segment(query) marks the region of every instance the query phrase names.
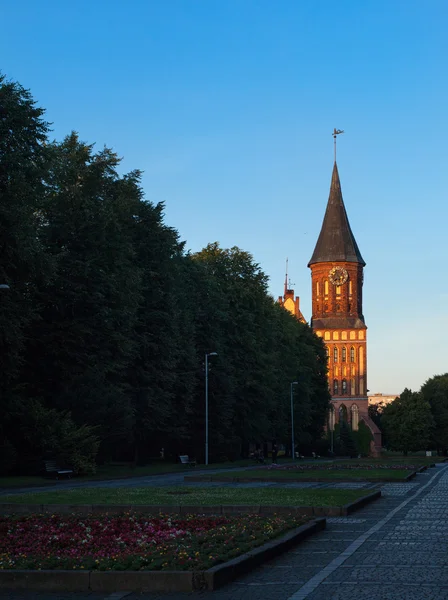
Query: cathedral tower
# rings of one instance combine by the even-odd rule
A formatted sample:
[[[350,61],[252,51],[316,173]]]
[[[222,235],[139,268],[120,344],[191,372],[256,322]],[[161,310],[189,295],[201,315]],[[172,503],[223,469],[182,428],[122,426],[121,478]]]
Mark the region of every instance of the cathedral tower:
[[[315,333],[322,338],[326,346],[328,358],[328,379],[334,413],[332,418],[336,421],[345,420],[351,424],[352,429],[357,430],[361,418],[368,425],[374,437],[373,452],[378,452],[381,446],[381,435],[378,429],[368,416],[367,379],[367,328],[364,320],[362,295],[363,279],[363,270],[366,264],[362,257],[350,226],[343,200],[336,160],[333,169],[329,198],[320,234],[311,259],[308,264],[311,270],[312,286],[312,313],[311,326]]]

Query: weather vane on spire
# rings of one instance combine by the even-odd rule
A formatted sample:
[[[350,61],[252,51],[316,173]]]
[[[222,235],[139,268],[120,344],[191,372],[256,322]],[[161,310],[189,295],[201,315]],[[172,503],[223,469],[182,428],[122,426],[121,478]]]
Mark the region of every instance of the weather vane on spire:
[[[333,134],[332,134],[334,138],[334,159],[336,163],[336,141],[337,135],[344,133],[344,131],[339,129],[334,128]]]
[[[292,283],[290,278],[288,278],[288,258],[286,258],[286,271],[285,278],[284,291],[284,295],[285,297],[289,289],[290,291],[292,287],[294,284]]]

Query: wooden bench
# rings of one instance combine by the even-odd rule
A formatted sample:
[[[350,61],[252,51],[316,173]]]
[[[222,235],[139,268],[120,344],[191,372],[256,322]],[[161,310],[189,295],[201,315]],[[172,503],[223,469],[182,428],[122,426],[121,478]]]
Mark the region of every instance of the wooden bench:
[[[181,464],[193,467],[196,466],[196,459],[190,459],[188,455],[179,455],[179,457]]]
[[[56,460],[45,460],[44,462],[45,474],[49,476],[54,477],[58,480],[60,476],[67,476],[69,479],[73,473],[73,470],[68,468],[62,468],[58,466]]]

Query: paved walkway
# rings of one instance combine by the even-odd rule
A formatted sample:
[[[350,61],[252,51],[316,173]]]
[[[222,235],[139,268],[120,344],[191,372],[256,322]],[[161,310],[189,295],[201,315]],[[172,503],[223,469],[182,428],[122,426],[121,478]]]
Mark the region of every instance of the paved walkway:
[[[255,570],[231,584],[214,592],[187,594],[116,594],[107,596],[96,594],[62,594],[4,593],[1,600],[122,600],[185,600],[189,599],[208,600],[448,600],[448,465],[442,464],[419,475],[410,483],[392,483],[382,486],[383,498],[346,518],[329,518],[327,528],[287,553]]]

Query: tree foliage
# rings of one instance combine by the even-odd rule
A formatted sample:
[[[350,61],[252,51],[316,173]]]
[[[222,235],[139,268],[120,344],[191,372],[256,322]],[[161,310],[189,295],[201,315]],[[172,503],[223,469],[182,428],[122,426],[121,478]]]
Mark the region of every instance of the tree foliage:
[[[432,442],[436,449],[446,455],[448,451],[448,373],[441,375],[437,375],[427,380],[421,389],[422,397],[429,403],[434,420],[434,427],[432,435]]]
[[[382,424],[387,437],[388,448],[392,450],[400,451],[406,454],[411,451],[418,451],[427,448],[430,443],[434,425],[434,420],[431,411],[430,405],[421,393],[405,389],[396,400],[386,406],[382,413]]]
[[[326,357],[323,342],[269,297],[267,277],[249,253],[239,248],[222,249],[216,241],[196,254],[187,254],[176,230],[164,223],[164,205],[145,201],[139,171],[120,175],[118,156],[109,148],[98,150],[72,133],[60,142],[50,141],[43,110],[37,107],[29,91],[0,77],[0,283],[10,284],[10,292],[0,292],[0,343],[2,415],[0,441],[3,457],[2,468],[26,471],[31,460],[50,453],[72,463],[78,471],[93,471],[95,459],[146,462],[163,447],[167,456],[186,452],[203,459],[205,431],[205,354],[217,352],[208,362],[210,447],[211,460],[246,455],[251,444],[274,440],[288,445],[291,438],[290,383],[297,380],[294,390],[295,434],[299,447],[321,437],[330,398],[326,378]]]

